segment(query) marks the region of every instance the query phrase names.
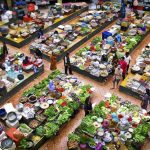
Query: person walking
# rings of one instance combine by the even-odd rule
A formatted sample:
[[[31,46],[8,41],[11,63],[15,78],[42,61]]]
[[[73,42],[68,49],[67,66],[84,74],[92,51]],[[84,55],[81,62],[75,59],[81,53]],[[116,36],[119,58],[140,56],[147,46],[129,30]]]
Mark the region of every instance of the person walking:
[[[126,75],[127,69],[127,64],[124,57],[121,57],[121,58],[118,63],[123,71],[122,73],[122,77],[124,81]]]
[[[131,56],[130,56],[129,52],[126,52],[125,56],[124,57],[127,64],[127,74],[128,72],[131,60]]]
[[[65,74],[68,75],[68,71],[69,69],[69,74],[72,75],[71,63],[70,62],[69,53],[67,52],[65,57],[64,58],[64,64],[65,70]]]
[[[146,92],[142,98],[141,108],[147,110],[147,108],[150,103],[150,88],[149,90],[147,87]]]
[[[119,64],[115,70],[113,80],[113,88],[111,89],[115,89],[115,85],[117,87],[118,86],[120,81],[122,77],[123,70],[121,68]]]
[[[56,55],[52,52],[52,55],[50,60],[51,64],[50,66],[50,70],[52,70],[52,71],[57,69],[57,59]]]

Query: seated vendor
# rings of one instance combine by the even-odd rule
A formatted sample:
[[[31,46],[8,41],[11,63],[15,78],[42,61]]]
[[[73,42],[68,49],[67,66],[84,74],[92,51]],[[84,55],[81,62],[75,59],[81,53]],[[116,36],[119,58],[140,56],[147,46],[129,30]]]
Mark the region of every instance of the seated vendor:
[[[42,55],[43,55],[41,51],[39,49],[35,49],[35,57],[37,58],[41,58],[42,60]]]
[[[95,45],[91,45],[90,49],[91,51],[95,51],[96,50],[94,46]]]
[[[23,17],[23,21],[25,22],[29,22],[32,21],[32,18],[29,13]]]
[[[0,69],[0,96],[4,96],[5,95],[7,91],[6,88],[5,83],[2,79],[2,77],[6,75],[6,74],[5,70]]]
[[[23,61],[22,66],[24,70],[29,70],[33,68],[33,64],[31,60],[30,60],[28,56],[27,55]]]

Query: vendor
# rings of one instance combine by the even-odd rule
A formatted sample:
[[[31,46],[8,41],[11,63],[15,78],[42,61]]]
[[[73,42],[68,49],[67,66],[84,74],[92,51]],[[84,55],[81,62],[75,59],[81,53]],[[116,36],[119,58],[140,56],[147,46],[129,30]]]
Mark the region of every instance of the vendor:
[[[6,57],[7,57],[8,51],[8,50],[7,46],[5,42],[3,42],[3,46],[0,52],[0,63],[3,63],[4,62]]]
[[[115,38],[117,40],[115,41],[119,43],[123,41],[122,40],[121,34],[117,34]]]
[[[42,53],[39,49],[35,49],[35,58],[41,58],[42,60],[42,56],[43,54]]]
[[[107,55],[105,54],[103,54],[101,58],[102,63],[103,62],[107,62],[108,60]]]
[[[23,9],[19,8],[17,11],[17,13],[18,19],[23,20],[23,18],[25,15],[25,11]]]
[[[37,35],[38,33],[38,39],[42,37],[44,34],[41,27],[40,26],[40,30],[39,28]]]
[[[5,76],[6,72],[4,70],[0,69],[0,96],[2,96],[6,95],[7,90],[6,89],[5,83],[6,82],[2,81],[2,76]]]
[[[26,14],[28,15],[23,16],[23,20],[24,22],[28,22],[32,21],[32,16],[31,18],[30,13]]]
[[[148,105],[150,104],[150,88],[149,90],[147,87],[146,92],[142,98],[141,108],[147,110]],[[149,110],[148,109],[148,111],[149,111]]]
[[[92,105],[90,97],[88,97],[85,102],[84,108],[85,112],[85,115],[88,115],[92,110]]]
[[[95,46],[92,44],[90,48],[91,51],[96,51]]]
[[[30,60],[28,56],[27,55],[23,61],[22,66],[24,70],[29,70],[33,68],[33,64],[31,60]]]
[[[8,8],[7,7],[4,3],[0,3],[0,13],[4,13]]]
[[[130,8],[133,8],[133,0],[127,0],[127,4],[129,4]]]

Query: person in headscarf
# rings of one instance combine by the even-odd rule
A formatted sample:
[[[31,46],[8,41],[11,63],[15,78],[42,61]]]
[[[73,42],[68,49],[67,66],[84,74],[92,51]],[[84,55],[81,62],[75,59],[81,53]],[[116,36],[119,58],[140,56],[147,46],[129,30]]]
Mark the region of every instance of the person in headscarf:
[[[51,64],[50,66],[50,70],[56,70],[57,68],[57,58],[55,54],[53,52],[50,60]]]

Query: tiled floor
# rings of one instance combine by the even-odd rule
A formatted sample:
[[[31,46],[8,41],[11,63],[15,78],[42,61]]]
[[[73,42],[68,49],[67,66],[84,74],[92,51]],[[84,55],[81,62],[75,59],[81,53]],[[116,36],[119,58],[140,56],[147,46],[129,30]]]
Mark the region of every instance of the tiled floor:
[[[74,131],[76,127],[80,124],[81,121],[84,116],[84,111],[82,110],[80,110],[78,114],[74,118],[70,120],[55,138],[51,139],[44,144],[40,149],[41,150],[66,150],[67,142],[67,136],[70,132]],[[91,84],[95,87],[95,91],[93,95],[92,96],[92,102],[95,103],[99,103],[103,98],[104,94],[108,92],[112,92],[116,94],[120,97],[128,101],[130,101],[138,105],[140,105],[140,101],[130,96],[119,92],[118,89],[112,90],[111,89],[112,85],[112,81],[110,80],[105,83],[106,84],[99,83],[93,80],[83,76],[74,72],[74,76],[78,77],[78,78],[86,83],[90,83]],[[23,88],[7,101],[14,103],[13,104],[19,103],[18,102],[18,100],[21,95],[23,92],[24,91],[46,77],[51,71],[49,69],[50,63],[46,61],[44,61],[45,67],[45,72],[39,77],[25,87]],[[136,50],[132,52],[132,64],[134,63],[141,50],[146,44],[150,42],[150,34],[149,34],[136,49]],[[9,45],[8,45],[10,53],[11,52],[18,51],[23,52],[26,54],[30,55],[29,50],[29,45],[31,44],[29,44],[20,49],[18,49]],[[146,141],[144,146],[143,146],[142,150],[150,150],[150,140]],[[62,61],[58,63],[58,69],[59,69],[63,71],[64,69]],[[88,43],[85,43],[85,44],[81,46],[84,46]],[[71,55],[75,52],[78,50],[75,50]]]

